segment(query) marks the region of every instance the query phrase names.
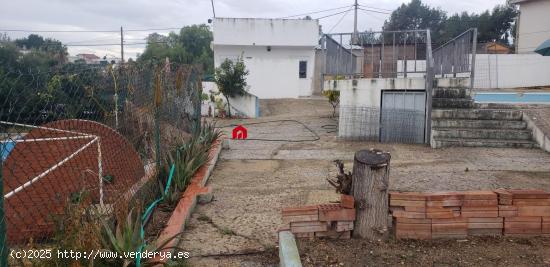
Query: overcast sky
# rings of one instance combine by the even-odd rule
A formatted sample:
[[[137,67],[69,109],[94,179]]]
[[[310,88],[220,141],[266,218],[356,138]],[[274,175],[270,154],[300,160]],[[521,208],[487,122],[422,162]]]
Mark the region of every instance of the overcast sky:
[[[212,16],[211,0],[40,0],[28,0],[24,1],[0,0],[0,9],[3,13],[0,17],[0,31],[7,29],[36,30],[104,30],[118,31],[122,25],[125,29],[178,28],[186,25],[206,23]],[[214,0],[217,17],[249,17],[274,18],[352,5],[354,0]],[[115,44],[120,42],[120,33],[115,32],[95,33],[43,33],[38,34],[60,40],[69,45],[69,52],[72,56],[78,53],[94,53],[100,56],[120,56],[120,45],[100,46],[70,46],[70,45],[105,44]],[[450,14],[465,11],[478,13],[490,9],[498,4],[504,4],[506,0],[423,0],[432,7],[439,7]],[[351,32],[353,28],[353,12],[349,11],[345,16],[341,14],[319,20],[326,33],[334,26],[333,32]],[[379,30],[389,15],[359,10],[358,30]],[[129,45],[125,45],[125,58],[134,57],[144,49],[144,45],[133,45],[129,43],[141,43],[150,32],[141,32],[133,31],[125,33],[125,40]],[[385,10],[393,10],[403,3],[411,0],[359,0],[360,4]],[[315,18],[347,10],[343,9],[310,15]],[[13,39],[28,35],[28,32],[7,32]]]

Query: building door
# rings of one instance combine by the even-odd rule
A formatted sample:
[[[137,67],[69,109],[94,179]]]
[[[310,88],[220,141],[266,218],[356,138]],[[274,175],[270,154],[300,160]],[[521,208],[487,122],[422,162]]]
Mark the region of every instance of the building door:
[[[310,65],[310,62],[306,59],[299,59],[298,62],[298,71],[296,74],[298,78],[298,85],[299,83],[298,94],[300,96],[310,96],[312,93],[312,77],[310,77],[311,73],[312,73],[309,69],[314,67]]]
[[[425,127],[425,107],[426,95],[424,91],[398,91],[392,90],[390,91],[383,91],[382,98],[380,120],[380,142],[411,143],[424,143]]]

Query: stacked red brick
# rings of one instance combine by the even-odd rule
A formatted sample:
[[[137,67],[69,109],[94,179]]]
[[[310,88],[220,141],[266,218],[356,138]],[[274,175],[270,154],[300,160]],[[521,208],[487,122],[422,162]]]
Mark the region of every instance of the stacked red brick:
[[[326,204],[288,208],[282,209],[282,220],[286,227],[299,238],[308,237],[322,237],[346,239],[350,238],[355,218],[354,200],[352,196],[342,195],[341,202],[336,204]]]
[[[510,236],[527,236],[550,235],[550,193],[540,190],[502,190],[495,190],[499,197],[499,216],[504,218],[504,234]]]
[[[517,236],[550,234],[550,194],[541,190],[508,190],[501,189],[492,191],[439,192],[435,193],[399,192],[390,192],[390,208],[395,224],[396,238],[428,239],[435,238],[463,238],[467,236],[482,235],[500,235]]]

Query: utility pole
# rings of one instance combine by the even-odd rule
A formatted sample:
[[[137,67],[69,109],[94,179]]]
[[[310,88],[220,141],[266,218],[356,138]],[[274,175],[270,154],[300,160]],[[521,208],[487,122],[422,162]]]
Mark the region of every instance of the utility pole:
[[[120,42],[121,48],[121,63],[124,63],[124,48],[123,44],[124,40],[123,35],[123,28],[121,25],[120,29],[121,43]]]
[[[216,17],[215,12],[214,4],[214,0],[211,0],[213,15],[214,19]]]
[[[355,0],[354,7],[354,30],[352,38],[352,44],[355,43],[357,43],[358,37],[357,21],[358,11],[358,0]]]

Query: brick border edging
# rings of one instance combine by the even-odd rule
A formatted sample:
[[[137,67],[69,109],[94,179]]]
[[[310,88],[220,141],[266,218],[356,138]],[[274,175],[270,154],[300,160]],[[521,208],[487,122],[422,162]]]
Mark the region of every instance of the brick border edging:
[[[201,195],[207,194],[211,192],[211,187],[204,187],[214,167],[217,162],[222,149],[222,142],[224,138],[222,137],[215,141],[208,153],[210,158],[208,163],[199,168],[199,170],[194,174],[192,179],[186,190],[182,193],[182,197],[179,201],[164,229],[161,233],[155,243],[159,244],[183,231],[186,223],[190,217],[194,209],[197,202],[197,198]],[[163,252],[173,252],[179,242],[180,238],[176,237],[166,244],[167,249],[164,249]],[[166,263],[169,259],[166,257],[162,258],[158,257],[151,260],[160,263]]]

